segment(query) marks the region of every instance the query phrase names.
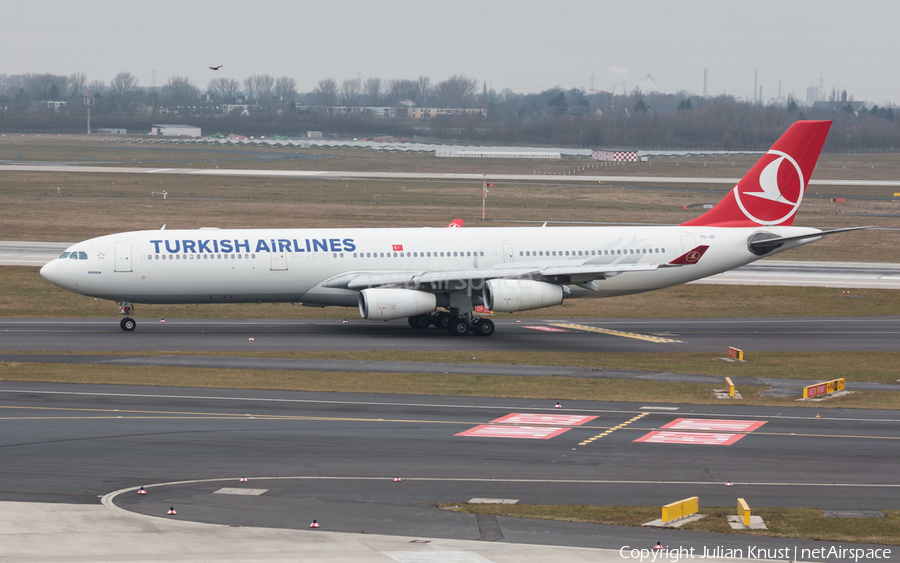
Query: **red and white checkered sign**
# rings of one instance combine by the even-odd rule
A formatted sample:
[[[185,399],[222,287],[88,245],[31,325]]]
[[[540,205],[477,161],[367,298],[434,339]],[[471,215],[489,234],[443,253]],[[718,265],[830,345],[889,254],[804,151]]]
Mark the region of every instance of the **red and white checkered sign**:
[[[716,419],[693,419],[679,418],[675,420],[661,427],[661,428],[673,430],[718,431],[745,432],[751,432],[764,425],[767,421],[752,421],[738,420]]]
[[[480,425],[463,432],[456,434],[456,436],[478,437],[501,438],[536,439],[541,439],[545,440],[559,435],[571,429],[549,426],[522,426],[500,425]]]
[[[541,425],[579,426],[597,418],[597,416],[569,415],[553,415],[541,414],[519,413],[513,413],[491,421],[492,424],[510,424]]]
[[[637,151],[623,151],[601,150],[592,150],[592,160],[604,161],[627,162],[638,162],[640,159],[639,155]]]
[[[709,445],[730,445],[743,438],[746,434],[711,433],[697,432],[682,432],[660,431],[653,431],[633,441],[635,442],[661,444],[686,444]]]

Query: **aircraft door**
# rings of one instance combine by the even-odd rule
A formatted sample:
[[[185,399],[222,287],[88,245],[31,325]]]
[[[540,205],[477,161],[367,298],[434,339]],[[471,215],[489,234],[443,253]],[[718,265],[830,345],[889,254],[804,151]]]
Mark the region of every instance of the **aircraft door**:
[[[282,251],[274,251],[270,253],[271,264],[270,262],[270,270],[275,271],[284,271],[288,269],[287,264],[287,254]]]
[[[681,237],[682,249],[682,253],[685,253],[696,248],[696,241],[694,236],[690,235],[682,235]]]
[[[503,243],[503,262],[513,262],[513,248],[511,243]]]
[[[132,247],[131,243],[116,243],[115,248],[115,265],[114,272],[132,272]]]

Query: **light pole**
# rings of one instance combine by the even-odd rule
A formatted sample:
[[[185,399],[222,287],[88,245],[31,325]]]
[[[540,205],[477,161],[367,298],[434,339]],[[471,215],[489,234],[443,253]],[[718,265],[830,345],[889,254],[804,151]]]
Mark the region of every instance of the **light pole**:
[[[84,93],[84,104],[87,109],[87,132],[88,136],[91,132],[90,125],[90,111],[91,107],[94,103],[94,93],[90,90],[86,90]]]

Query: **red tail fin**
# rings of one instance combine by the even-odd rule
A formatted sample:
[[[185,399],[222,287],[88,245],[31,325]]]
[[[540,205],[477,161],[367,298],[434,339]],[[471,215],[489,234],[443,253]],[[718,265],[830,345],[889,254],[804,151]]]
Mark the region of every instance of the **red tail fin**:
[[[831,125],[831,121],[800,121],[794,123],[776,142],[771,148],[722,200],[712,210],[682,225],[686,226],[749,227],[764,225],[791,225],[817,161]]]

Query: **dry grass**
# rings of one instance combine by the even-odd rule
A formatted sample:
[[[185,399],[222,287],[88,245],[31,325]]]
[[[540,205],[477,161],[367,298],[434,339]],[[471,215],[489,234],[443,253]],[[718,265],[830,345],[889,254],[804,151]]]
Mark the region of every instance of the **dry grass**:
[[[761,516],[769,530],[732,530],[727,523],[727,516],[736,514],[735,508],[702,507],[701,513],[707,515],[703,519],[683,525],[680,530],[734,534],[747,536],[791,538],[840,542],[851,542],[884,545],[900,545],[900,510],[885,510],[885,518],[826,518],[821,510],[813,508],[752,507],[753,514]],[[467,513],[615,525],[638,526],[660,517],[660,507],[631,506],[555,505],[444,504],[438,506]]]
[[[488,204],[488,224],[480,222],[481,187],[479,182],[248,178],[129,174],[119,175],[5,171],[0,178],[0,239],[73,241],[124,230],[216,226],[224,228],[274,227],[397,226],[401,216],[403,226],[442,226],[455,217],[466,219],[467,227],[513,225],[523,221],[638,223],[676,224],[696,217],[700,209],[682,210],[683,205],[718,202],[727,187],[658,185],[648,189],[622,189],[628,185],[559,184],[550,176],[537,176],[531,183],[495,183]],[[34,160],[93,161],[173,167],[184,166],[189,159],[195,168],[220,166],[234,168],[454,172],[521,173],[564,171],[587,164],[583,158],[557,161],[471,161],[464,159],[439,159],[430,155],[378,153],[374,151],[338,149],[322,151],[225,147],[104,144],[88,137],[6,137],[0,137],[0,159],[16,156]],[[811,189],[796,224],[833,227],[865,224],[888,228],[900,228],[900,207],[896,201],[852,199],[840,205],[820,197]],[[791,259],[877,261],[895,261],[893,250],[900,245],[900,231],[879,231],[832,237],[781,256]],[[733,159],[655,159],[652,166],[638,165],[590,169],[585,173],[720,176],[741,175],[755,158]],[[872,179],[900,177],[900,155],[824,155],[816,177]],[[821,190],[829,195],[890,197],[895,188],[838,187]],[[311,160],[266,160],[273,155],[291,156],[317,153],[329,157]],[[168,190],[169,200],[151,199],[150,192]]]
[[[413,351],[393,350],[336,351],[162,351],[68,352],[74,355],[129,355],[145,357],[175,355],[361,361],[388,361],[490,365],[565,366],[598,369],[650,372],[664,372],[737,377],[827,380],[843,378],[850,382],[896,383],[900,352],[750,352],[743,363],[722,361],[723,354],[703,352],[664,352],[635,354],[627,352],[558,352],[546,351],[534,352],[417,350]],[[15,353],[38,354],[47,352],[25,352],[0,349],[0,353]]]
[[[319,392],[376,393],[517,398],[556,401],[566,400],[680,404],[722,404],[711,391],[715,385],[650,381],[554,377],[519,377],[478,375],[314,372],[270,370],[236,370],[203,368],[24,363],[0,363],[0,381],[31,381],[64,383],[142,385],[205,388],[256,389]],[[739,386],[744,398],[739,405],[754,406],[806,407],[821,410],[830,408],[897,409],[900,405],[900,393],[861,391],[824,402],[798,403],[794,398],[759,397],[762,387]]]

